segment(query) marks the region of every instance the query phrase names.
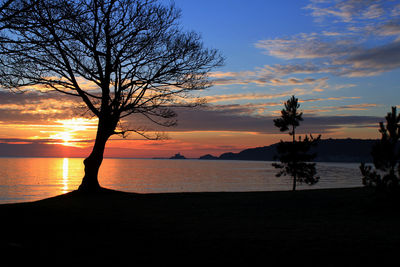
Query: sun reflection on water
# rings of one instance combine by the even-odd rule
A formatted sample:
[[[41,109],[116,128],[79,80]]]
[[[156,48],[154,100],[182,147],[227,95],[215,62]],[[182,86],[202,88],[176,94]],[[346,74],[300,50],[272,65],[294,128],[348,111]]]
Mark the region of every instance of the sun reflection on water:
[[[117,190],[140,193],[200,192],[211,191],[217,192],[224,191],[228,192],[249,191],[279,191],[291,189],[291,179],[282,177],[278,180],[275,176],[276,170],[272,167],[271,162],[245,161],[219,161],[177,160],[122,159],[107,159],[103,162],[99,175],[99,181],[102,186]],[[83,158],[0,158],[0,203],[7,203],[32,201],[51,197],[78,189],[84,175],[84,169]],[[322,178],[312,189],[323,188],[359,187],[361,183],[358,163],[317,163],[318,173]],[[311,189],[308,185],[303,184],[298,189]]]
[[[63,186],[62,190],[63,193],[67,193],[69,188],[68,186],[69,182],[68,176],[69,172],[69,160],[68,158],[64,158],[63,161],[63,169],[62,167],[63,173],[63,181],[62,179]]]

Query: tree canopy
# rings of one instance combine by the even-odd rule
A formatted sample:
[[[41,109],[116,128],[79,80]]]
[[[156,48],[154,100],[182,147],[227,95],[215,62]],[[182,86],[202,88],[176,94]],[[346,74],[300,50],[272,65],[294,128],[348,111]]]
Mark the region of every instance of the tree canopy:
[[[86,178],[91,168],[91,180],[97,180],[97,172],[102,160],[105,144],[110,136],[117,134],[123,135],[131,131],[139,133],[146,137],[146,130],[137,125],[121,126],[121,121],[126,117],[133,114],[139,115],[152,122],[164,126],[173,126],[176,122],[174,107],[186,106],[191,107],[199,103],[198,99],[189,93],[206,88],[211,85],[207,75],[212,69],[223,64],[223,59],[217,50],[205,48],[198,33],[183,31],[179,24],[181,13],[173,4],[167,5],[155,0],[14,0],[1,11],[2,17],[12,14],[7,20],[0,20],[1,38],[1,83],[3,87],[14,88],[38,88],[43,91],[54,90],[64,94],[74,96],[86,106],[90,114],[99,118],[96,140],[92,153],[85,161]]]
[[[319,181],[319,177],[315,176],[317,172],[315,166],[317,164],[310,162],[316,157],[316,153],[310,153],[309,150],[316,145],[320,139],[320,135],[315,139],[310,133],[310,138],[306,135],[303,141],[300,136],[296,141],[296,128],[300,125],[300,121],[304,121],[302,117],[303,113],[298,111],[300,106],[297,97],[293,96],[284,103],[284,109],[282,109],[280,118],[274,119],[275,126],[279,128],[281,132],[289,131],[289,133],[292,137],[292,142],[285,142],[281,140],[277,147],[278,154],[277,159],[281,162],[271,164],[276,168],[281,170],[275,175],[279,177],[283,175],[289,175],[293,177],[293,191],[296,191],[296,185],[298,182],[313,185]]]
[[[360,169],[363,176],[363,184],[367,186],[371,186],[375,187],[379,190],[398,190],[399,185],[400,173],[400,114],[397,114],[397,108],[393,106],[391,112],[388,112],[386,118],[386,123],[382,122],[379,123],[379,131],[381,134],[381,139],[372,148],[371,154],[373,158],[373,162],[375,169],[374,171],[371,166],[368,166],[363,163],[360,165]],[[396,167],[397,169],[397,175],[396,172]]]
[[[293,136],[293,140],[295,140],[295,129],[300,125],[300,121],[304,121],[302,117],[303,113],[298,111],[300,104],[298,103],[298,99],[293,96],[285,102],[284,105],[285,108],[281,110],[281,117],[276,119],[274,119],[274,122],[275,126],[279,128],[281,132],[284,132],[289,130],[289,134]]]

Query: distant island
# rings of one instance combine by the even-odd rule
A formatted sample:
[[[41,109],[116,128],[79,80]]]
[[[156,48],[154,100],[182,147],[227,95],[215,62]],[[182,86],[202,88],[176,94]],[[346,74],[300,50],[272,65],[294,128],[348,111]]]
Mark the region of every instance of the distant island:
[[[202,156],[198,159],[205,160],[212,160],[219,159],[219,158],[214,156],[210,154],[208,154],[203,156]]]
[[[315,161],[320,162],[372,162],[372,158],[370,154],[373,144],[377,142],[377,140],[365,139],[326,139],[320,140],[319,145],[314,150],[317,154]],[[228,152],[222,154],[218,157],[208,154],[200,157],[199,159],[206,160],[244,160],[267,161],[273,161],[276,154],[276,150],[277,144],[272,144],[274,145],[246,149],[238,153]]]
[[[169,158],[171,159],[185,159],[187,158],[179,153],[178,153],[173,156]]]

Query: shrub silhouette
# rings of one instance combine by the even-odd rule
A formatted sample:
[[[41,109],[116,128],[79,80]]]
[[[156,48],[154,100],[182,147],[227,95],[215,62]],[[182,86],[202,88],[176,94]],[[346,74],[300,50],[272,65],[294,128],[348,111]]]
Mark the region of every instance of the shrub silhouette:
[[[372,147],[371,154],[373,158],[374,169],[370,166],[365,165],[365,163],[361,163],[360,170],[363,177],[362,180],[363,185],[372,187],[376,187],[378,191],[399,191],[400,165],[399,161],[400,157],[399,141],[400,135],[400,114],[397,114],[396,107],[392,107],[392,111],[387,114],[386,118],[386,125],[382,122],[379,123],[379,131],[381,134],[381,139]],[[395,173],[397,168],[397,174]]]

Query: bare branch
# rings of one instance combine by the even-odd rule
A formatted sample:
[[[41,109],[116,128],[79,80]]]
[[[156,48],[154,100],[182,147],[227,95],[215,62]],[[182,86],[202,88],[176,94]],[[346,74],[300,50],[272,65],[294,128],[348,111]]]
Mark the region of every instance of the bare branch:
[[[190,103],[190,93],[211,86],[206,74],[212,69],[222,64],[223,60],[216,50],[205,49],[198,34],[191,32],[183,32],[176,24],[181,12],[172,5],[168,6],[160,5],[157,0],[118,1],[80,0],[76,1],[58,0],[14,0],[11,5],[6,1],[1,14],[10,19],[7,24],[0,21],[0,26],[7,26],[0,50],[7,56],[0,58],[3,73],[2,84],[10,88],[22,88],[27,85],[42,85],[62,93],[79,97],[92,113],[98,117],[113,121],[110,125],[115,125],[120,119],[133,114],[141,114],[158,125],[173,126],[171,118],[176,116],[170,109],[182,106],[196,106],[198,103]],[[88,83],[98,88],[94,91],[87,89]],[[184,102],[176,100],[185,99],[189,100]]]
[[[76,96],[98,120],[98,126],[96,138],[92,153],[85,161],[85,174],[81,188],[98,188],[97,173],[102,160],[106,142],[112,135],[117,134],[124,136],[130,132],[134,132],[148,139],[157,140],[164,136],[158,133],[152,136],[146,133],[150,130],[142,127],[121,127],[121,119],[133,114],[141,114],[146,120],[155,124],[168,127],[176,125],[176,114],[173,107],[187,107],[199,105],[190,94],[211,85],[206,74],[223,63],[223,59],[216,50],[205,49],[199,35],[193,32],[184,32],[178,24],[180,12],[173,4],[166,5],[160,0],[5,0],[0,2],[0,84],[4,87],[18,89],[30,85],[43,86],[71,96]]]

